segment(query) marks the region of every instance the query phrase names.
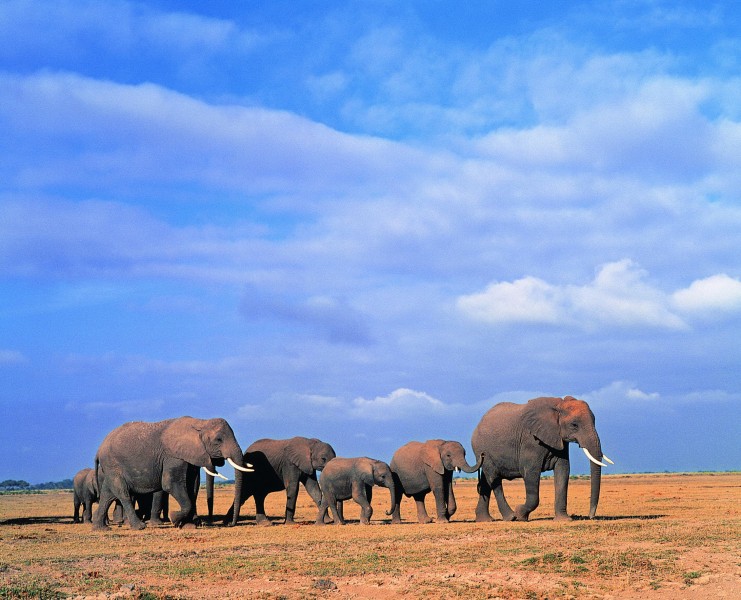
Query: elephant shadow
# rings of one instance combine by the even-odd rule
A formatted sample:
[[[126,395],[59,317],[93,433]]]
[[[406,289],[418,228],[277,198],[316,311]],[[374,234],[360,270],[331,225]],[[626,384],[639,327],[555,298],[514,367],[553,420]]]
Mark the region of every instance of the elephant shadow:
[[[51,524],[73,524],[73,520],[71,516],[40,516],[38,517],[29,517],[13,518],[0,521],[0,526],[7,525],[28,525]]]

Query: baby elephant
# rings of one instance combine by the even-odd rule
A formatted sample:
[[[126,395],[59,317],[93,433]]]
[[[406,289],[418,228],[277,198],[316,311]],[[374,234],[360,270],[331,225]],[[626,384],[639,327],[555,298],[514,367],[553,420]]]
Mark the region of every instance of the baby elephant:
[[[390,489],[391,509],[385,514],[392,515],[395,508],[395,489],[393,477],[388,464],[384,462],[365,457],[357,458],[335,458],[329,461],[324,468],[319,481],[322,493],[322,499],[316,521],[316,525],[323,525],[328,509],[331,509],[335,525],[344,525],[342,502],[351,498],[361,506],[360,524],[368,524],[370,520],[373,510],[370,503],[372,498],[372,489],[375,484]]]

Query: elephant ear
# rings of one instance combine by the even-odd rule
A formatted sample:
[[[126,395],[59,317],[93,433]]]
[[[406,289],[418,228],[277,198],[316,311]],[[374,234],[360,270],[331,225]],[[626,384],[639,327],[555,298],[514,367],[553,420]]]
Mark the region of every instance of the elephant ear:
[[[440,449],[438,445],[429,443],[425,443],[421,453],[423,462],[437,473],[444,476],[445,470],[440,454]]]
[[[556,401],[560,401],[560,398],[537,398],[528,402],[524,410],[523,419],[523,423],[526,429],[535,437],[546,445],[557,450],[562,450],[564,446],[560,433],[559,416]]]
[[[367,485],[373,486],[375,483],[372,460],[368,459],[363,459],[365,460],[361,460],[357,470],[359,475],[360,480]]]
[[[286,453],[290,462],[298,467],[303,473],[311,475],[314,471],[311,460],[311,448],[310,443],[308,440],[301,438],[293,438],[288,444]]]
[[[199,466],[211,466],[212,461],[201,438],[201,429],[199,420],[188,418],[175,420],[165,428],[162,434],[162,441],[165,452],[172,457],[178,458],[188,463]]]

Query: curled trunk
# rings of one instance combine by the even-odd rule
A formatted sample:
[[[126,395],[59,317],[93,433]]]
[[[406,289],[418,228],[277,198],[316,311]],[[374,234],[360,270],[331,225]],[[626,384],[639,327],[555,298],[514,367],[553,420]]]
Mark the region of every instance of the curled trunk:
[[[464,472],[470,474],[475,473],[479,470],[483,461],[484,456],[483,452],[479,457],[479,458],[475,465],[471,466],[467,462],[459,468]]]
[[[385,514],[389,516],[395,513],[396,507],[396,496],[395,485],[393,480],[389,480],[387,486],[390,491],[391,507],[388,511],[387,510]]]

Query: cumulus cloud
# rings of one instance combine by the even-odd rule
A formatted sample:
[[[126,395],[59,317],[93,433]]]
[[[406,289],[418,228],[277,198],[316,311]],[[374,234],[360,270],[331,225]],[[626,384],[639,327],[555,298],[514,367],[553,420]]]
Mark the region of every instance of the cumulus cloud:
[[[721,317],[724,313],[741,312],[741,281],[724,274],[719,274],[710,277],[694,281],[689,287],[676,291],[672,296],[672,301],[679,311],[690,314],[709,315],[714,314]]]
[[[354,399],[348,413],[350,417],[358,419],[367,419],[373,421],[392,421],[398,419],[409,419],[424,414],[432,414],[440,417],[444,415],[450,410],[450,406],[424,392],[417,391],[406,388],[400,388],[385,396],[368,399],[360,397]]]
[[[693,282],[688,288],[668,294],[648,281],[648,273],[627,258],[601,266],[592,282],[582,285],[554,285],[533,277],[527,277],[511,282],[496,282],[489,285],[483,292],[460,296],[457,300],[457,308],[465,315],[474,320],[495,324],[519,322],[559,325],[575,325],[587,328],[602,327],[648,327],[672,330],[683,330],[689,327],[684,316],[712,311],[727,313],[741,311],[741,282],[726,275],[717,275]]]

